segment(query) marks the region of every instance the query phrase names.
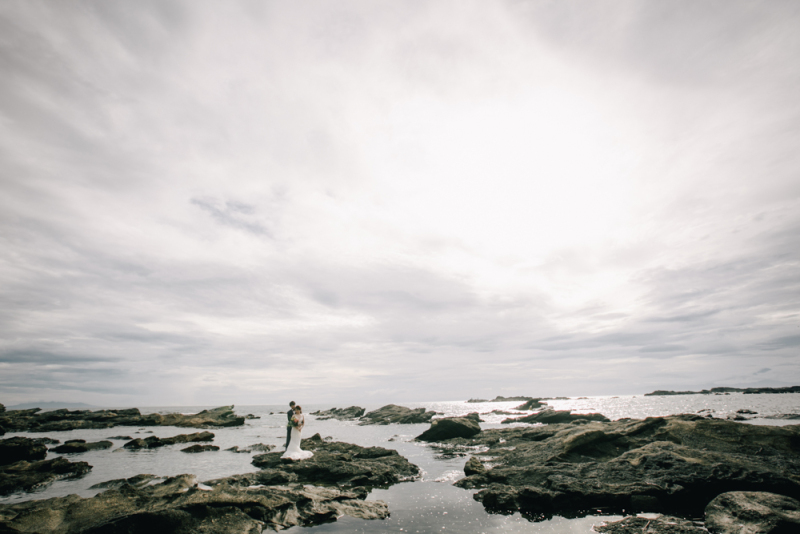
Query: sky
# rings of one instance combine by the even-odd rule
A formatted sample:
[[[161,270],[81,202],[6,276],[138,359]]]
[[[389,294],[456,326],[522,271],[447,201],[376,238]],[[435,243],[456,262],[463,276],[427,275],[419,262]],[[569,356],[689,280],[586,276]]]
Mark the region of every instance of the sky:
[[[619,1],[239,1],[5,0],[0,12],[0,404],[65,400],[110,406],[324,403],[335,405],[490,398],[498,395],[559,396],[639,394],[657,389],[800,385],[800,3],[793,0]]]

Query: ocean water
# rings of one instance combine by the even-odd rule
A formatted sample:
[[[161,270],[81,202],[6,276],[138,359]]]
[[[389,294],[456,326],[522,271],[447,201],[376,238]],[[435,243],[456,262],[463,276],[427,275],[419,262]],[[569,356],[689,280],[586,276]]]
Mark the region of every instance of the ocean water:
[[[359,426],[355,421],[317,420],[310,412],[333,407],[329,405],[304,405],[306,417],[305,437],[318,433],[335,440],[366,446],[379,446],[395,449],[423,470],[419,480],[397,484],[387,489],[374,489],[368,498],[387,502],[392,516],[384,520],[366,521],[344,517],[333,523],[289,529],[294,534],[361,532],[403,532],[418,533],[443,532],[572,534],[591,532],[592,525],[621,517],[596,515],[573,519],[556,517],[543,521],[531,521],[519,514],[507,515],[488,514],[472,497],[475,492],[454,487],[452,483],[462,477],[466,457],[444,455],[427,444],[416,442],[412,439],[428,428],[427,424],[413,425]],[[253,454],[223,451],[236,445],[242,448],[255,443],[272,444],[282,448],[285,438],[285,405],[247,406],[235,406],[236,414],[253,414],[261,418],[246,421],[243,427],[209,430],[216,435],[213,443],[224,450],[194,454],[181,453],[182,444],[151,450],[131,451],[120,448],[128,439],[114,439],[112,449],[65,456],[75,461],[85,461],[94,467],[89,474],[77,480],[61,480],[36,492],[16,494],[0,498],[0,504],[76,494],[89,498],[101,490],[89,489],[95,483],[147,473],[162,476],[192,473],[201,481],[254,471],[251,461]],[[709,411],[718,417],[724,417],[741,409],[749,409],[760,414],[746,424],[786,425],[794,421],[765,419],[761,416],[800,412],[800,394],[772,394],[750,395],[732,393],[728,395],[701,395],[656,397],[634,396],[575,398],[547,401],[551,407],[585,413],[599,412],[612,419],[631,418]],[[145,437],[152,435],[166,437],[200,430],[172,427],[115,427],[110,429],[41,433],[9,433],[5,436],[51,437],[62,442],[71,439],[94,441],[120,436]],[[494,410],[511,411],[521,402],[467,403],[463,401],[398,403],[412,408],[424,407],[447,416],[464,415],[471,412],[483,413],[483,429],[506,427],[500,423],[507,415],[486,413]],[[163,412],[194,413],[211,406],[140,407],[142,413]],[[369,412],[381,405],[363,405]],[[48,458],[59,456],[49,452]]]

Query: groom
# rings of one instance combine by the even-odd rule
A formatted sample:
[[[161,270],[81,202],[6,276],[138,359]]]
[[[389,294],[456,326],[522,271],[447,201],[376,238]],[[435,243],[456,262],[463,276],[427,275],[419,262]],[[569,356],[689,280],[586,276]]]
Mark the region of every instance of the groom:
[[[286,441],[285,446],[285,450],[287,450],[290,442],[292,426],[291,424],[292,418],[294,415],[294,408],[296,403],[292,400],[289,404],[290,408],[287,414],[287,420],[288,418],[287,426]]]

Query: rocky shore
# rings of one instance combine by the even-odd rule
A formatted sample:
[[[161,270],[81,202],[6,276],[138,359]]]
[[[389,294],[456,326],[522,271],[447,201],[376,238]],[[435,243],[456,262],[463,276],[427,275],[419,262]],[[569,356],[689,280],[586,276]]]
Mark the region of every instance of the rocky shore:
[[[685,395],[702,395],[723,394],[737,392],[747,394],[773,394],[796,393],[800,393],[800,386],[791,386],[787,387],[768,387],[746,388],[720,387],[712,388],[708,390],[704,389],[700,391],[683,391],[657,390],[643,395],[645,396],[662,396]]]
[[[32,439],[23,437],[15,437],[7,439],[0,440],[0,495],[6,495],[20,491],[29,491],[46,486],[57,480],[65,478],[77,478],[83,476],[91,470],[91,466],[85,462],[71,462],[63,458],[58,458],[46,460],[47,449],[44,444]]]
[[[245,418],[233,414],[233,406],[224,406],[209,410],[204,410],[196,414],[142,414],[135,408],[116,410],[101,410],[97,411],[81,410],[72,411],[65,409],[42,412],[37,408],[26,410],[13,410],[0,412],[0,432],[45,432],[84,429],[110,428],[116,426],[170,426],[200,428],[243,426]]]

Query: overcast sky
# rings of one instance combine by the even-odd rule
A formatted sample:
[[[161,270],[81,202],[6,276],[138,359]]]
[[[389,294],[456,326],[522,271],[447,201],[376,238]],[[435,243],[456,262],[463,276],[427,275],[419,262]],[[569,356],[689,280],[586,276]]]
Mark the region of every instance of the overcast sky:
[[[60,1],[4,0],[0,13],[0,402],[69,401],[106,405],[322,403],[343,404],[466,399],[471,397],[635,394],[655,390],[800,383],[800,2],[786,1],[388,1]]]

